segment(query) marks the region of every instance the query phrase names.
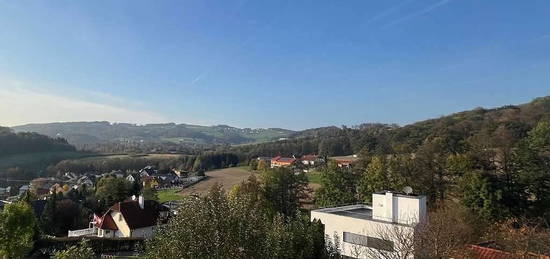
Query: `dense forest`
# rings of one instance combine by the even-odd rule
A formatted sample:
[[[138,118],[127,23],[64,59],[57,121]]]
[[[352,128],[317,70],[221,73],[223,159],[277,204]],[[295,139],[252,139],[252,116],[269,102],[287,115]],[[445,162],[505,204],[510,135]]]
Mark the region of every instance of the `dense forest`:
[[[64,139],[60,138],[53,138],[35,133],[24,132],[18,133],[14,133],[10,128],[0,127],[0,157],[8,155],[52,151],[73,151],[76,149]]]
[[[374,123],[364,124],[352,127],[329,127],[306,130],[294,134],[287,140],[232,147],[232,151],[251,157],[261,156],[315,154],[330,156],[355,154],[365,151],[381,154],[408,154],[416,152],[426,143],[439,142],[446,151],[453,153],[461,153],[481,145],[488,147],[495,147],[498,143],[496,136],[506,134],[511,145],[524,138],[527,134],[538,122],[550,119],[550,97],[542,97],[522,105],[510,105],[492,109],[477,108],[473,110],[461,112],[438,118],[419,122],[404,126]]]

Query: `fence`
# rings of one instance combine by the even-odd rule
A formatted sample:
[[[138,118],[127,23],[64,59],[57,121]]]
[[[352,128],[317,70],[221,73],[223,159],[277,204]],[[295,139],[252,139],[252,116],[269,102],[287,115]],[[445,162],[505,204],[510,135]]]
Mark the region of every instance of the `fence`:
[[[93,227],[95,228],[91,228],[76,230],[73,231],[69,230],[68,233],[68,237],[76,237],[88,235],[93,235],[97,234],[97,228]]]

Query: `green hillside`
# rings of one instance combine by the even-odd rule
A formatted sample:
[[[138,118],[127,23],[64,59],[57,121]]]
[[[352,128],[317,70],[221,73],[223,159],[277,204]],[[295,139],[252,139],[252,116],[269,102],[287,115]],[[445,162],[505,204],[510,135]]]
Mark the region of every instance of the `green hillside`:
[[[68,122],[64,123],[30,124],[13,127],[16,132],[34,132],[46,135],[52,137],[63,137],[70,143],[78,146],[111,143],[167,143],[187,145],[241,144],[270,141],[286,137],[294,133],[293,131],[273,128],[263,129],[237,128],[225,125],[205,126],[172,123],[139,125],[124,123],[94,122]]]

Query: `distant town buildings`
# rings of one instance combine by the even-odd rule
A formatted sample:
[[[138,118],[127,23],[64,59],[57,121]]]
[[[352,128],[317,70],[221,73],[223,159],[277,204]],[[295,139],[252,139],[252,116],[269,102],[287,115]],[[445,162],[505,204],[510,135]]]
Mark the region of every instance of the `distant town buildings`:
[[[297,159],[293,157],[293,158],[277,156],[271,159],[271,168],[282,167],[288,167],[293,165],[297,160]]]
[[[316,155],[305,155],[300,158],[301,163],[308,166],[314,166],[324,163],[324,159],[323,159]]]

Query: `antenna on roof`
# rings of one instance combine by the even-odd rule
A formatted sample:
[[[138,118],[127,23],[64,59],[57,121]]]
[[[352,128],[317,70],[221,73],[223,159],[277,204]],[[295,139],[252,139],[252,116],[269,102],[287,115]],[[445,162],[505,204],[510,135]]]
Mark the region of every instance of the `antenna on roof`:
[[[413,193],[413,189],[409,186],[407,186],[403,188],[403,192],[408,195],[412,194]]]

